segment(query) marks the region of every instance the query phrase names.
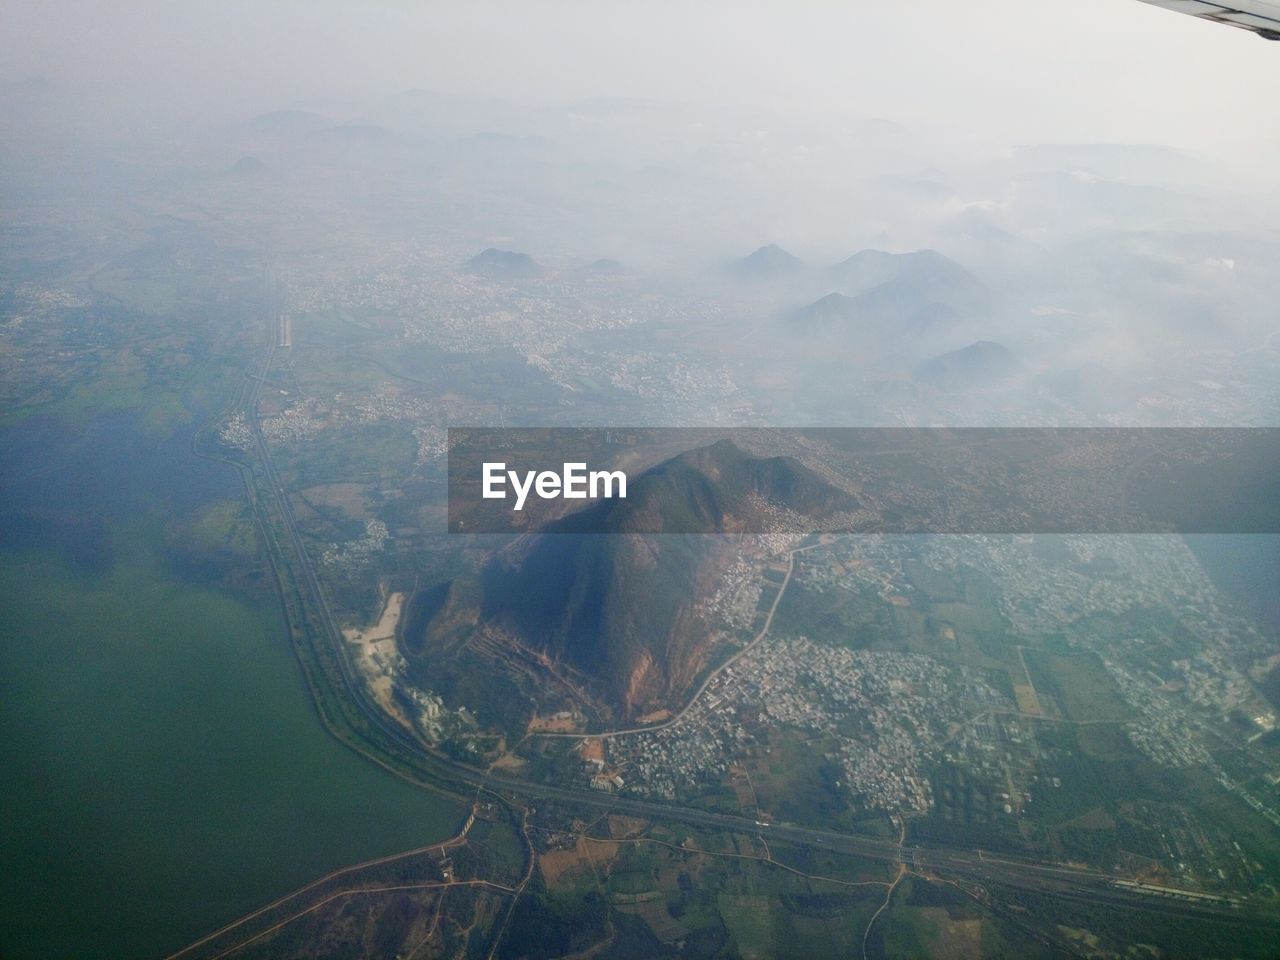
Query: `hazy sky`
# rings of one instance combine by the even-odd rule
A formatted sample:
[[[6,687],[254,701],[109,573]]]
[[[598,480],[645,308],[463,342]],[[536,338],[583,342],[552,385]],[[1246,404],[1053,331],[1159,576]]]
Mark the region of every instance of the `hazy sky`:
[[[1259,172],[1280,168],[1280,129],[1271,109],[1280,93],[1280,44],[1128,0],[900,0],[896,2],[610,2],[606,0],[472,0],[444,3],[237,0],[109,3],[98,0],[5,0],[0,5],[0,61],[7,79],[40,74],[78,89],[90,85],[150,110],[181,109],[216,118],[320,96],[382,94],[414,87],[542,102],[594,96],[678,99],[831,111],[857,117],[880,116],[965,137],[1006,142],[1099,140],[1164,143],[1228,157]]]

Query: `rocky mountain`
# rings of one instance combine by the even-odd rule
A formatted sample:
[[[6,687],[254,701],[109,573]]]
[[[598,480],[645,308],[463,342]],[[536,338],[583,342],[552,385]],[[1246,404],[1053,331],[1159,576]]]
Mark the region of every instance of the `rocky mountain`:
[[[855,500],[791,458],[751,456],[727,440],[665,461],[633,479],[626,500],[601,501],[519,540],[485,564],[476,587],[455,583],[423,592],[418,611],[429,601],[430,616],[417,615],[414,627],[430,639],[433,634],[488,628],[573,669],[617,715],[626,718],[679,704],[713,653],[710,631],[700,620],[698,602],[714,592],[726,568],[740,555],[736,537],[685,534],[692,530],[724,534],[765,527],[767,512],[783,508],[816,517],[856,507]]]

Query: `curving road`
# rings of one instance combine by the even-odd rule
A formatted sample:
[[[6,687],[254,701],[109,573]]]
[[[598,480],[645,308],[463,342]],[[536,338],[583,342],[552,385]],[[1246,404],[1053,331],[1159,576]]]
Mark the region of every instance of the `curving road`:
[[[768,634],[777,609],[792,578],[795,555],[814,548],[820,544],[813,544],[806,547],[799,547],[788,551],[788,564],[785,576],[771,605],[762,628],[751,641],[710,672],[681,709],[673,717],[661,722],[643,726],[593,733],[538,731],[528,734],[529,737],[572,739],[607,739],[664,729],[678,724],[695,706],[698,700],[714,680],[723,671],[760,644]]]

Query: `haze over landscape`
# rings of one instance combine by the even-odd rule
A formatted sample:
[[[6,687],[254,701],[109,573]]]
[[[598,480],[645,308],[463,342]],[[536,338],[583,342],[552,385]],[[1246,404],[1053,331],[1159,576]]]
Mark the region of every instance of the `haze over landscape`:
[[[833,3],[13,3],[0,8],[0,706],[10,786],[0,800],[0,955],[7,957],[1269,957],[1280,912],[1280,546],[1272,532],[1280,393],[1280,128],[1266,114],[1280,77],[1276,43],[1130,0]],[[459,524],[450,429],[541,427],[580,443],[590,465],[629,472],[627,498],[530,512],[509,528]],[[1125,516],[1238,494],[1232,534],[1103,533],[1077,479]],[[1093,428],[1044,468],[1014,434],[925,433],[919,461],[891,431],[855,455],[815,428]],[[1181,430],[1116,435],[1120,428],[1223,428],[1192,453]],[[915,509],[952,532],[900,534]]]

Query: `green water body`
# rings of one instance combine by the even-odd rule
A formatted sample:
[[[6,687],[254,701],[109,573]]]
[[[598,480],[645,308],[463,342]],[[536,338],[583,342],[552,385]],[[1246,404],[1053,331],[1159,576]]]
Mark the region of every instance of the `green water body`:
[[[234,473],[203,483],[213,465],[179,458],[180,444],[105,454],[100,434],[64,438],[46,431],[37,437],[0,436],[8,460],[0,487],[5,496],[0,547],[0,755],[0,957],[146,958],[160,956],[337,867],[452,835],[465,815],[460,806],[407,784],[343,746],[324,732],[287,643],[277,606],[206,585],[167,560],[159,517],[194,508],[206,497],[234,492]],[[19,458],[31,438],[49,453],[49,467],[33,472]]]

